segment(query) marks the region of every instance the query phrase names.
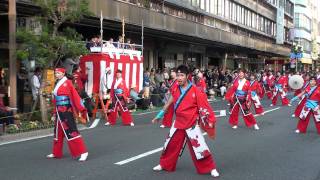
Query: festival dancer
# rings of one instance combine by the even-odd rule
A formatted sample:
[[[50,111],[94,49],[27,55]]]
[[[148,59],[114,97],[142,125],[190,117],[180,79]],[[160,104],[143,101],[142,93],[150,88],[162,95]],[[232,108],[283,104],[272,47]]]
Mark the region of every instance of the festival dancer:
[[[305,81],[303,88],[302,87],[299,91],[299,94],[295,94],[294,98],[291,99],[290,104],[291,104],[296,100],[300,99],[300,101],[299,101],[297,106],[293,114],[292,113],[292,117],[299,117],[300,114],[306,102],[307,98],[305,92],[305,91],[309,86],[310,81],[310,77],[311,76],[307,75],[305,77],[304,83]]]
[[[306,102],[299,116],[299,121],[297,126],[296,133],[306,133],[307,127],[311,116],[315,117],[314,118],[315,125],[318,133],[320,136],[320,110],[319,106],[320,98],[320,88],[317,84],[317,78],[315,77],[310,77],[310,81],[309,86],[305,89],[306,93],[305,94],[307,98]],[[298,96],[302,96],[302,92],[301,94]]]
[[[88,154],[87,150],[82,137],[78,131],[74,117],[74,113],[79,114],[83,118],[87,118],[87,111],[83,105],[81,99],[73,85],[71,81],[66,78],[65,73],[65,69],[61,68],[55,68],[55,77],[58,79],[53,92],[54,96],[53,103],[54,105],[53,116],[55,124],[54,127],[54,138],[52,154],[47,155],[47,158],[61,158],[63,155],[63,139],[66,138],[69,149],[72,157],[80,157],[79,161],[86,161]]]
[[[215,116],[207,100],[207,96],[197,88],[187,79],[188,69],[186,65],[180,65],[177,69],[177,80],[179,84],[178,88],[172,92],[172,97],[169,102],[165,105],[163,109],[152,122],[154,123],[163,116],[168,106],[172,103],[174,104],[174,110],[176,114],[176,119],[173,123],[168,136],[165,142],[164,149],[160,158],[160,164],[153,168],[154,171],[159,171],[163,170],[170,171],[175,171],[177,162],[179,155],[183,152],[184,144],[188,144],[189,150],[196,169],[199,174],[211,173],[214,178],[219,176],[215,163],[199,127],[203,127],[211,138],[215,136]]]
[[[274,87],[275,78],[272,72],[273,71],[270,71],[266,81],[267,83],[266,90],[266,94],[267,98],[271,100],[272,98],[273,91]]]
[[[277,74],[274,89],[273,91],[272,104],[269,105],[272,106],[276,105],[277,99],[279,95],[280,95],[283,107],[284,106],[291,106],[291,103],[290,105],[289,101],[286,96],[287,94],[286,95],[288,84],[288,78],[286,76],[282,76],[280,72],[277,72]]]
[[[160,126],[161,128],[170,127],[172,126],[174,111],[174,107],[172,103],[168,108],[162,120],[162,125]],[[169,82],[169,96],[172,96],[172,93],[177,89],[179,85],[176,77],[176,73],[175,69],[171,69],[170,76],[171,76],[171,80]]]
[[[122,123],[123,125],[127,125],[134,126],[133,120],[129,110],[126,105],[129,101],[129,92],[125,83],[125,81],[122,77],[122,72],[121,70],[117,70],[116,74],[116,78],[114,80],[112,84],[110,93],[112,105],[110,112],[108,116],[108,122],[104,125],[108,126],[111,125],[115,125],[117,117],[118,111],[122,112],[121,113],[122,119]]]
[[[264,115],[264,111],[261,103],[260,100],[259,94],[263,93],[262,92],[262,89],[259,82],[256,80],[256,76],[253,74],[251,74],[250,77],[250,88],[251,96],[251,100],[254,106],[256,114],[259,115]]]
[[[241,109],[241,112],[243,116],[244,121],[247,127],[249,127],[249,128],[253,126],[255,130],[259,130],[259,128],[253,115],[250,111],[249,107],[251,102],[250,99],[251,99],[250,82],[244,78],[245,74],[243,70],[239,70],[239,79],[233,83],[233,84],[226,94],[226,99],[230,101],[231,101],[231,105],[232,109],[231,110],[231,114],[229,120],[229,122],[233,129],[237,129],[238,125],[238,119],[239,109]]]

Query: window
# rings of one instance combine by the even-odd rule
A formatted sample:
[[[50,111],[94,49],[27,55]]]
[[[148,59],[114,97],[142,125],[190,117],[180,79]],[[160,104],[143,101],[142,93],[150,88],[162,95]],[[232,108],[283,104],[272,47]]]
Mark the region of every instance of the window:
[[[301,38],[295,38],[295,40],[297,43],[298,44],[302,46],[303,47],[303,51],[309,53],[311,52],[311,42],[308,41],[308,40]]]
[[[250,11],[248,11],[248,18],[247,19],[249,28],[250,27],[252,27],[252,12]]]
[[[285,12],[291,15],[292,17],[293,15],[293,3],[292,3],[288,0],[286,0],[285,5]]]
[[[192,0],[192,6],[199,7],[200,5],[200,0]]]
[[[209,12],[210,14],[210,0],[206,0],[206,12]]]
[[[239,5],[236,5],[237,13],[237,17],[236,18],[238,23],[240,23],[241,19],[241,9]]]
[[[302,28],[306,29],[307,31],[311,31],[311,19],[304,15],[305,14],[295,13],[295,23],[294,21],[295,27]]]
[[[225,3],[224,5],[224,0],[218,0],[217,3],[218,1],[217,6],[217,14],[221,16],[224,16],[224,9]]]
[[[252,12],[252,19],[251,20],[252,24],[252,28],[254,28],[255,30],[256,26],[256,13]]]
[[[241,24],[245,24],[245,10],[242,6],[241,9]]]
[[[200,8],[204,10],[205,10],[205,1],[209,1],[207,0],[200,0]]]
[[[265,19],[261,16],[260,17],[260,31],[264,32],[265,27],[264,26]]]
[[[211,0],[210,3],[210,13],[215,14],[216,14],[216,8],[217,10],[216,6],[217,0]]]
[[[226,19],[229,19],[230,9],[230,1],[229,0],[225,0],[225,12],[224,10]]]
[[[232,12],[233,10],[232,14],[233,12],[232,18],[233,16],[232,20],[235,21],[237,20],[237,7],[235,3],[233,3],[232,8],[233,6]]]
[[[260,31],[260,16],[258,15],[256,15],[256,29]]]

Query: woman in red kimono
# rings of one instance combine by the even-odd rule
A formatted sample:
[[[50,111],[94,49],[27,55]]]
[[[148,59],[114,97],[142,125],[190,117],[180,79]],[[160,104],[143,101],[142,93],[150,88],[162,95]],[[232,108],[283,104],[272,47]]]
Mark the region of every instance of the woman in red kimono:
[[[208,102],[205,94],[203,93],[187,79],[188,69],[185,65],[180,65],[177,69],[177,79],[180,86],[173,91],[171,100],[167,103],[163,109],[152,122],[155,123],[157,119],[162,117],[166,110],[167,105],[173,103],[176,116],[176,119],[173,123],[164,145],[164,149],[160,158],[160,164],[153,168],[154,171],[159,171],[163,170],[170,171],[175,171],[177,162],[179,155],[183,152],[184,144],[188,144],[189,150],[196,169],[199,174],[211,173],[214,178],[219,176],[215,163],[201,131],[200,127],[206,128],[209,136],[214,136],[215,130],[215,116]]]
[[[253,115],[250,111],[249,106],[250,108],[251,98],[250,83],[249,81],[245,79],[245,74],[243,70],[240,70],[239,75],[239,79],[233,83],[232,87],[230,88],[226,94],[226,99],[231,102],[231,114],[229,120],[229,122],[233,129],[237,129],[238,125],[238,119],[239,109],[241,109],[241,112],[243,116],[243,118],[247,127],[252,127],[253,125],[255,130],[259,130],[259,128]]]
[[[123,125],[127,125],[134,126],[133,120],[128,108],[126,104],[129,103],[129,92],[125,83],[125,81],[122,77],[122,72],[121,70],[117,70],[116,75],[116,77],[113,82],[111,88],[110,94],[111,98],[112,106],[109,112],[110,112],[108,116],[108,122],[104,125],[115,125],[117,117],[118,111],[122,112],[121,113],[122,119],[122,123]]]
[[[320,136],[320,110],[319,106],[320,98],[320,87],[318,86],[317,85],[317,81],[316,77],[311,77],[310,80],[310,85],[306,88],[305,93],[306,91],[305,96],[307,97],[306,102],[299,116],[299,121],[297,126],[296,133],[306,133],[307,127],[309,123],[310,117],[313,116],[314,118],[315,125],[318,133]]]
[[[199,72],[195,75],[194,79],[194,83],[197,88],[204,93],[208,92],[207,91],[206,83],[202,73],[200,72]]]
[[[277,75],[273,92],[272,102],[273,103],[269,105],[272,106],[276,105],[278,96],[280,96],[282,103],[283,106],[291,106],[288,99],[287,99],[286,95],[288,84],[288,78],[286,76],[282,76],[280,72],[278,72]]]
[[[270,70],[269,75],[267,78],[266,94],[267,98],[271,100],[272,98],[272,94],[274,86],[275,78],[272,72]]]
[[[73,85],[71,81],[66,78],[65,73],[65,69],[61,68],[55,68],[55,77],[58,79],[53,92],[54,97],[53,102],[54,108],[53,112],[53,116],[55,120],[54,133],[54,138],[52,154],[47,155],[47,158],[61,158],[63,154],[63,139],[66,137],[69,148],[72,157],[80,157],[79,161],[84,161],[88,158],[88,153],[82,137],[78,131],[74,117],[74,114],[80,114],[83,118],[87,118],[87,111],[83,105],[81,99]]]
[[[259,94],[263,93],[262,92],[262,89],[260,84],[256,79],[255,75],[253,74],[251,74],[250,77],[250,86],[251,96],[251,100],[254,106],[256,114],[260,115],[264,115],[264,111],[261,103],[260,100]]]
[[[160,126],[161,128],[170,127],[172,126],[173,119],[174,113],[174,107],[172,103],[168,108],[162,120],[162,125]],[[174,69],[172,69],[171,72],[170,77],[171,75],[171,80],[169,82],[169,91],[171,97],[174,90],[179,87],[178,82],[176,77],[176,73]]]

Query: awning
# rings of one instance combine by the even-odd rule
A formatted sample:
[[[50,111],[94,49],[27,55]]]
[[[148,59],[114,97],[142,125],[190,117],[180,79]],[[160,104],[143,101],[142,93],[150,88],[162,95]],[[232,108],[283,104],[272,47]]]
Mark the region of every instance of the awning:
[[[310,58],[301,58],[300,61],[301,59],[301,63],[306,64],[312,64],[312,59]]]

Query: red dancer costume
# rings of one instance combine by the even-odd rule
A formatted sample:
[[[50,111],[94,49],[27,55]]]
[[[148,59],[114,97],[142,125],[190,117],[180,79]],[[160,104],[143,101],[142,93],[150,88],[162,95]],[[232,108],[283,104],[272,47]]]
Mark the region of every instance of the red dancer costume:
[[[74,117],[74,113],[77,114],[81,113],[82,117],[86,117],[87,112],[83,105],[79,96],[71,81],[67,79],[64,75],[65,70],[61,68],[57,68],[55,71],[56,76],[59,80],[56,85],[53,92],[54,96],[53,102],[54,106],[53,116],[55,117],[54,136],[53,149],[52,153],[46,157],[51,158],[61,158],[63,154],[63,139],[66,138],[67,142],[70,152],[73,157],[77,157],[81,155],[79,161],[85,161],[88,155],[84,142],[77,128],[76,123]]]
[[[226,94],[226,99],[230,100],[232,102],[231,107],[232,107],[231,112],[231,114],[229,120],[230,125],[232,125],[232,128],[236,129],[238,124],[238,119],[239,109],[241,109],[241,113],[243,116],[243,118],[247,127],[252,127],[253,125],[255,129],[258,130],[259,128],[254,117],[250,111],[249,107],[250,99],[251,99],[250,82],[244,78],[244,73],[241,71],[239,74],[239,80],[235,81],[232,86],[228,91]]]
[[[274,88],[273,92],[272,103],[270,106],[272,106],[276,105],[278,96],[280,95],[282,103],[283,106],[287,106],[286,105],[290,106],[289,101],[286,96],[287,89],[288,85],[288,78],[285,76],[281,76],[281,75],[279,72],[277,75],[277,79],[276,79]]]
[[[272,98],[273,90],[275,81],[275,77],[273,76],[272,72],[270,72],[268,77],[267,79],[266,94],[267,98],[271,100]]]
[[[212,156],[199,127],[211,126],[210,131],[215,131],[214,126],[216,121],[215,116],[208,102],[205,94],[203,93],[189,81],[175,89],[172,94],[176,118],[172,126],[165,142],[159,165],[153,168],[153,170],[158,171],[164,170],[169,171],[175,171],[177,162],[179,155],[183,152],[184,144],[188,144],[189,150],[196,169],[199,174],[211,173],[212,176],[216,177],[220,175],[216,170],[216,166]],[[183,65],[177,69],[179,82],[181,77],[187,82],[187,67]]]
[[[309,81],[307,81],[301,90],[301,92],[297,95],[296,96],[300,98],[301,98],[294,112],[294,114],[292,114],[292,117],[299,117],[300,114],[302,110],[305,105],[307,98],[305,92],[305,91],[309,86]],[[291,100],[290,103],[291,105]]]
[[[121,79],[122,71],[118,70],[117,72],[117,76],[114,80],[112,84],[110,93],[112,104],[109,115],[108,116],[108,123],[104,125],[115,125],[117,117],[118,111],[120,110],[122,118],[122,121],[123,125],[127,125],[134,126],[133,120],[128,108],[127,109],[126,103],[128,102],[129,92],[125,83],[125,80]]]
[[[262,88],[261,94],[259,94],[260,99],[264,99],[263,98],[266,93],[267,83],[267,79],[268,77],[265,72],[262,76],[261,80],[260,84],[261,82],[261,90]]]
[[[202,74],[203,73],[199,72],[194,79],[194,83],[195,85],[201,92],[206,93],[207,91],[206,82],[205,84],[205,79],[204,79]]]
[[[263,115],[264,113],[264,111],[258,95],[261,94],[262,90],[262,89],[258,81],[254,80],[254,76],[250,82],[250,88],[251,96],[251,100],[254,106],[256,114],[260,114]]]
[[[162,125],[160,127],[164,128],[165,127],[171,127],[172,125],[174,113],[174,106],[172,103],[168,108],[165,114],[164,113],[164,117],[162,121]],[[169,87],[170,95],[171,97],[173,93],[178,87],[179,86],[177,81],[176,78],[176,74],[173,70],[173,72],[171,72],[171,76],[173,79],[169,82],[170,84],[170,89]]]
[[[311,115],[312,117],[313,115],[315,124],[318,134],[320,134],[320,111],[319,107],[320,97],[320,87],[317,86],[316,79],[317,78],[314,77],[310,78],[310,86],[306,88],[306,98],[307,96],[306,102],[299,116],[299,120],[300,119],[298,123],[296,133],[306,133],[307,128]]]

